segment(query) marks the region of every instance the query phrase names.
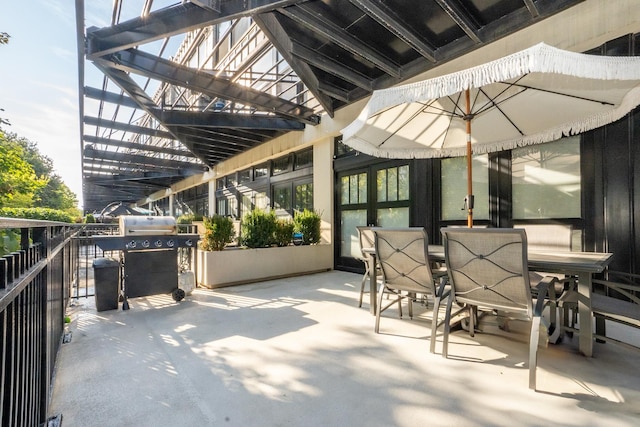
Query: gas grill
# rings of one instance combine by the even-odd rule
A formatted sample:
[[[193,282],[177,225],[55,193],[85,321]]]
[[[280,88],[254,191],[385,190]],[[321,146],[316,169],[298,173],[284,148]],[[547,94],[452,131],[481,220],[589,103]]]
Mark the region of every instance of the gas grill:
[[[125,303],[128,298],[170,293],[177,302],[184,297],[184,292],[178,288],[179,259],[179,248],[191,249],[194,260],[199,234],[179,234],[175,218],[168,216],[121,216],[119,222],[119,235],[93,236],[94,243],[104,251],[120,251],[120,262],[122,270],[122,279],[121,288]],[[127,309],[125,304],[122,309]]]

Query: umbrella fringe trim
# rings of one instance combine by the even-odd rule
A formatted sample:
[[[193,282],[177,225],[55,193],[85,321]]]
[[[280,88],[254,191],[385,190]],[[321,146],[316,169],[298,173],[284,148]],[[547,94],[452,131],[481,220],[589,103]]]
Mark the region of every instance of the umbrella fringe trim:
[[[434,84],[426,85],[420,82],[375,91],[367,104],[355,120],[342,130],[343,141],[354,149],[373,156],[387,158],[431,158],[465,156],[467,148],[461,147],[430,149],[426,147],[405,150],[396,148],[389,150],[379,147],[374,147],[368,142],[356,136],[357,132],[366,125],[367,119],[385,109],[404,103],[434,99],[456,93],[469,88],[506,80],[531,72],[550,72],[594,79],[623,80],[640,79],[640,57],[611,57],[585,54],[566,51],[541,43],[530,48],[491,62],[454,73],[431,79]],[[566,123],[540,133],[519,138],[483,144],[473,144],[474,154],[481,154],[547,142],[574,135],[603,126],[619,119],[640,104],[640,88],[636,87],[629,92],[617,108],[580,120]]]

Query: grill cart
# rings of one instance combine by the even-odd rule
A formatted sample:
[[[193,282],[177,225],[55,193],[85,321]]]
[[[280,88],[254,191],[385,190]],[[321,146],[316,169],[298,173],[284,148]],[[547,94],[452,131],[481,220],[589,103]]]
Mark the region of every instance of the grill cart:
[[[104,251],[120,251],[121,281],[120,285],[123,304],[123,309],[128,309],[128,298],[170,293],[176,301],[182,300],[185,294],[184,290],[178,287],[178,275],[185,260],[193,259],[195,268],[195,253],[199,238],[199,234],[178,234],[178,229],[175,218],[168,216],[121,216],[119,222],[119,235],[93,236],[94,243]]]

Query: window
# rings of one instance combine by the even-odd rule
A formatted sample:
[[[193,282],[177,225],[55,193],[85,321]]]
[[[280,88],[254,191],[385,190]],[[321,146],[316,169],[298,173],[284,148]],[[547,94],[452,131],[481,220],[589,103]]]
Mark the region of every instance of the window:
[[[187,214],[191,213],[205,216],[208,215],[208,184],[201,184],[201,185],[187,189],[176,194],[175,201],[175,214]]]
[[[313,210],[313,183],[302,183],[294,186],[294,211],[298,212],[302,212],[306,209]]]
[[[254,180],[256,180],[260,178],[263,178],[268,176],[268,168],[266,164],[265,164],[254,167]]]
[[[390,201],[409,200],[409,165],[407,165],[379,170],[377,173],[377,201],[380,202]]]
[[[467,194],[467,172],[466,157],[451,158],[443,159],[441,165],[441,190],[442,196],[441,201],[442,205],[441,209],[442,219],[446,221],[459,220],[463,220],[467,218],[467,211],[464,207],[464,201]],[[489,216],[488,155],[473,156],[472,163],[472,179],[474,199],[474,218],[488,220]]]
[[[278,210],[283,210],[289,212],[291,211],[291,185],[283,185],[274,187],[273,192],[273,207]]]
[[[409,165],[402,165],[378,170],[376,174],[376,197],[378,206],[376,210],[376,222],[378,226],[387,227],[406,227],[409,223]]]
[[[280,158],[273,161],[273,175],[284,173],[289,171],[289,156],[285,156]]]
[[[233,174],[226,176],[226,186],[227,188],[236,186],[238,182],[237,179],[236,174]]]
[[[313,166],[313,151],[312,149],[306,150],[295,154],[294,170],[298,170],[304,168]]]
[[[238,174],[238,182],[241,184],[246,183],[251,181],[251,170],[249,169],[241,171]]]
[[[512,193],[513,219],[519,219],[581,218],[581,185],[580,154],[580,140],[579,135],[544,144],[520,148],[512,150]]]
[[[349,175],[341,177],[341,204],[343,205],[367,203],[367,173],[359,173],[357,174]]]

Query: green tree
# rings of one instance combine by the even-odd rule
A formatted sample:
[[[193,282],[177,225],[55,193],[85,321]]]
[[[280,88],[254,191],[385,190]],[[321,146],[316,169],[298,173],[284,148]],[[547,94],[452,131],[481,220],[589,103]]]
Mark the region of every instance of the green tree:
[[[53,161],[47,156],[41,153],[37,147],[37,144],[23,137],[19,137],[17,134],[11,133],[6,135],[8,139],[13,141],[23,147],[23,157],[32,167],[38,178],[46,178],[52,176],[54,169]]]
[[[32,166],[24,159],[24,150],[21,145],[7,138],[4,132],[0,129],[0,207],[6,206],[17,207],[29,207],[33,201],[33,197],[36,191],[47,183],[45,181],[37,178]]]
[[[53,174],[48,178],[46,185],[36,191],[34,197],[34,207],[43,207],[67,211],[76,208],[78,204],[77,196],[73,193],[57,174]]]

